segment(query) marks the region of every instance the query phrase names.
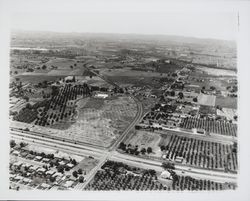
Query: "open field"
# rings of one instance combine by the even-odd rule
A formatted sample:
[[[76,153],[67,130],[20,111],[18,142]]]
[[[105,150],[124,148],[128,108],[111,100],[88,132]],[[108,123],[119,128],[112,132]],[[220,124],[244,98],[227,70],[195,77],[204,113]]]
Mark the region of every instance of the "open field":
[[[181,68],[181,67],[175,64],[169,63],[171,64],[166,63],[162,63],[157,69],[156,67],[156,71],[160,73],[172,73]]]
[[[58,68],[59,69],[71,69],[71,65],[74,69],[74,67],[79,67],[76,65],[78,65],[75,59],[61,58],[51,58],[47,63],[46,61],[46,65],[49,66],[54,66]],[[76,66],[73,65],[75,64]]]
[[[200,105],[215,106],[216,96],[211,95],[207,95],[200,93],[198,96],[198,102]]]
[[[104,99],[100,98],[96,98],[92,97],[90,99],[89,97],[85,105],[82,107],[80,108],[86,108],[99,110],[103,107],[104,103]]]
[[[76,171],[78,171],[80,169],[82,170],[83,174],[84,175],[88,174],[98,163],[100,161],[92,157],[86,157],[80,161],[79,162],[74,168],[72,168],[71,172]]]
[[[215,104],[219,106],[225,108],[223,107],[228,108],[237,109],[237,98],[231,97],[218,97],[216,98],[216,102]]]
[[[32,74],[34,75],[20,75],[16,76],[16,78],[20,78],[20,81],[24,83],[38,84],[39,83],[45,81],[55,81],[61,78],[66,77],[64,76],[54,76],[40,75],[36,75]]]
[[[199,68],[198,69],[203,71],[210,75],[223,76],[236,76],[236,72],[231,70],[216,69],[214,68],[201,67]]]
[[[140,150],[143,148],[148,149],[146,148],[151,147],[155,156],[161,156],[161,152],[159,147],[158,144],[160,143],[161,139],[160,135],[157,135],[157,134],[145,131],[136,131],[136,133],[134,134],[128,139],[124,142],[128,145],[129,144],[133,147],[138,147],[138,150]]]
[[[152,77],[146,76],[145,77],[141,76],[126,76],[121,75],[111,76],[107,75],[108,79],[120,85],[123,84],[127,84],[132,85],[138,87],[150,86],[150,87],[155,88],[159,88],[163,85],[159,82],[160,78],[156,77]]]

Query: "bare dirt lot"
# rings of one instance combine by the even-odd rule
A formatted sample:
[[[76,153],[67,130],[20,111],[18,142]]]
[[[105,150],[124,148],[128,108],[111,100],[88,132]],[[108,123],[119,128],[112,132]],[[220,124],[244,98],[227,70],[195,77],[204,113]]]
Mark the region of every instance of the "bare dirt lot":
[[[137,106],[133,99],[128,96],[116,96],[106,100],[94,98],[85,98],[77,102],[77,113],[74,121],[67,122],[67,120],[62,122],[55,127],[47,127],[35,126],[32,128],[38,132],[42,132],[54,136],[63,137],[63,138],[95,145],[105,147],[109,147],[128,125],[132,121],[136,114],[137,110]]]

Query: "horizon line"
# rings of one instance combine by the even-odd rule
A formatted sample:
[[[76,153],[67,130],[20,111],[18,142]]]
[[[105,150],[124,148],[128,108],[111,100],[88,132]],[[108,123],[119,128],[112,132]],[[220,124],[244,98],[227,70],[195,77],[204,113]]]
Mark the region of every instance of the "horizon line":
[[[10,35],[14,32],[45,32],[61,34],[92,34],[115,35],[136,35],[149,36],[174,37],[191,38],[199,40],[216,40],[230,42],[237,43],[237,39],[225,39],[219,38],[207,37],[191,36],[183,35],[175,34],[177,35],[171,34],[164,34],[138,33],[129,33],[111,32],[91,32],[73,31],[63,31],[45,30],[37,30],[19,29],[11,29],[10,31]]]

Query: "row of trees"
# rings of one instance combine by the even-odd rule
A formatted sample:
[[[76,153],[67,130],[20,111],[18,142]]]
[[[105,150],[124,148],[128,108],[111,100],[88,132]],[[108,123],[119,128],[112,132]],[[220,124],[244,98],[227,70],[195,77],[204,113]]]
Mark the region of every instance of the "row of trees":
[[[152,153],[152,151],[153,151],[151,147],[144,148],[144,147],[139,150],[138,147],[138,145],[134,146],[133,146],[130,144],[127,145],[123,142],[120,143],[118,148],[125,152],[129,154],[136,155],[142,154],[143,155]]]

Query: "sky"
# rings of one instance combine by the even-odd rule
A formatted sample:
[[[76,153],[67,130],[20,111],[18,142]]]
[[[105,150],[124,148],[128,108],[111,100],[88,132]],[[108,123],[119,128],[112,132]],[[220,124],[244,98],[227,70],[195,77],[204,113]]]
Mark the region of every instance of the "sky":
[[[79,3],[79,7],[75,4],[61,5],[61,7],[53,11],[54,6],[46,3],[47,7],[43,4],[35,6],[31,4],[25,6],[22,4],[14,6],[11,16],[11,29],[24,30],[44,31],[67,32],[109,33],[122,33],[149,34],[172,35],[177,35],[204,38],[212,38],[230,40],[236,40],[238,28],[237,27],[237,12],[224,12],[213,10],[204,11],[199,9],[195,10],[181,9],[172,10],[142,9],[136,9],[136,6],[131,9],[123,9],[119,10],[118,8],[105,5],[107,9],[101,10],[100,6],[94,5],[89,7]]]

